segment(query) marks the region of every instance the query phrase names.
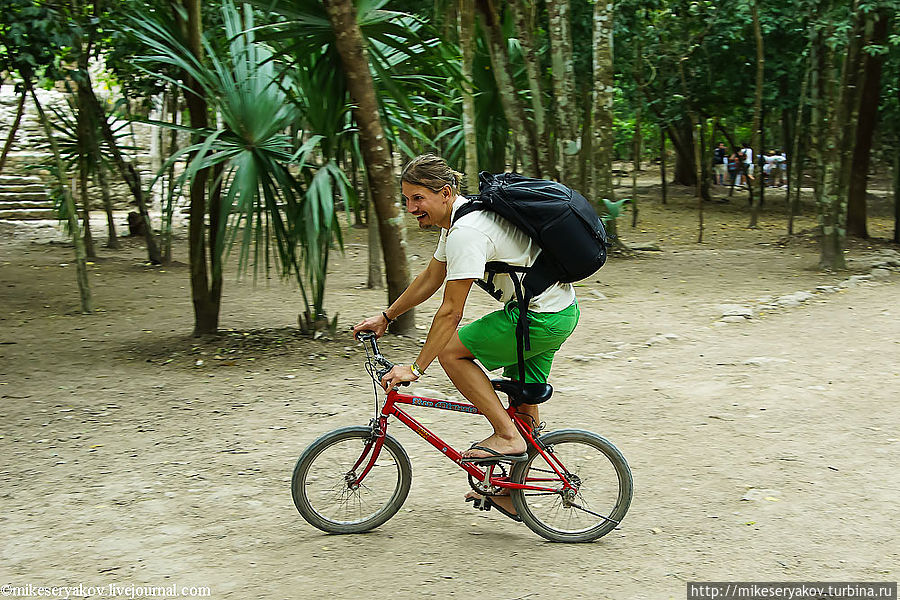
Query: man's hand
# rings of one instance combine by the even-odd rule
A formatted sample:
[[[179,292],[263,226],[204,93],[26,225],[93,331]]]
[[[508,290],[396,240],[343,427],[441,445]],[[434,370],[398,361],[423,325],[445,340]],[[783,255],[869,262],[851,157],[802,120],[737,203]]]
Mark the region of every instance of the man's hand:
[[[356,337],[360,331],[371,331],[375,333],[377,338],[382,337],[385,333],[389,324],[388,320],[381,313],[379,315],[367,318],[353,327],[353,336]]]
[[[392,387],[404,382],[411,382],[417,380],[418,378],[412,371],[411,366],[396,365],[381,379],[381,384],[386,391]]]

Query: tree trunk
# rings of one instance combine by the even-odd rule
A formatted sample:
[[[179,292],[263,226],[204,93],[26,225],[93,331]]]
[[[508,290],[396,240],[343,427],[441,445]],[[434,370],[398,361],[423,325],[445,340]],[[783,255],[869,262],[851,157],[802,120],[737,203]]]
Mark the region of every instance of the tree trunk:
[[[560,158],[561,168],[560,179],[564,182],[574,183],[578,175],[579,154],[585,152],[577,134],[577,119],[578,105],[576,100],[574,67],[570,18],[570,0],[547,0],[546,4],[549,20],[549,38],[551,55],[552,77],[556,112],[557,130],[557,154]]]
[[[380,248],[380,239],[378,223],[373,207],[373,203],[370,198],[367,198],[366,205],[366,219],[368,235],[367,245],[368,249],[368,266],[367,289],[380,289],[384,287],[381,266],[382,258]],[[369,187],[367,186],[366,196],[369,196]]]
[[[8,133],[0,158],[0,174],[5,164],[13,143],[15,139],[15,135],[17,131],[24,113],[24,109],[27,92],[23,86],[19,99],[13,123]]]
[[[79,167],[78,172],[79,195],[82,205],[83,237],[86,257],[92,259],[97,257],[91,229],[90,218],[90,200],[88,192],[88,178],[87,165],[82,163]]]
[[[693,134],[691,125],[689,120],[683,119],[668,128],[669,136],[673,143],[676,156],[673,183],[686,186],[695,186],[697,182],[696,175],[695,155],[693,145]]]
[[[363,39],[356,20],[356,12],[351,0],[325,0],[325,7],[332,27],[336,36],[336,43],[350,95],[354,103],[353,113],[360,129],[360,145],[364,158],[378,221],[385,264],[389,303],[393,302],[409,285],[409,272],[405,249],[405,232],[397,201],[400,194],[393,170],[393,164],[379,118],[378,103],[369,67],[369,62]],[[410,310],[392,323],[392,332],[410,334],[414,332],[414,311]]]
[[[163,220],[161,236],[162,246],[162,264],[170,264],[173,256],[173,220],[177,199],[175,192],[176,188],[175,163],[169,165],[165,180],[162,208],[163,212]],[[173,125],[179,124],[179,88],[175,85],[171,85],[167,99],[169,117]],[[169,132],[167,148],[165,152],[167,161],[178,151],[178,131],[173,127]]]
[[[793,227],[794,217],[799,214],[800,202],[800,193],[803,177],[803,161],[800,155],[801,139],[806,129],[804,122],[805,109],[808,99],[809,85],[812,69],[812,57],[807,62],[801,86],[800,99],[793,129],[793,139],[791,153],[789,157],[789,162],[787,188],[787,195],[789,206],[788,235],[793,235]],[[795,194],[792,196],[792,189]]]
[[[91,292],[88,277],[84,244],[80,232],[75,203],[70,190],[66,169],[61,158],[57,144],[50,123],[45,114],[30,82],[26,80],[24,89],[31,94],[40,121],[42,125],[56,163],[59,186],[61,188],[66,209],[69,229],[73,239],[76,267],[76,276],[80,295],[81,309],[83,313],[93,313]]]
[[[134,166],[123,157],[109,123],[89,80],[84,84],[86,95],[93,109],[96,121],[113,157],[113,161],[122,178],[128,186],[135,200],[140,214],[144,221],[145,238],[148,254],[148,261],[153,264],[161,264],[161,255],[153,231],[138,172]]]
[[[880,100],[882,66],[885,59],[885,54],[867,55],[863,58],[862,72],[864,76],[857,128],[850,174],[848,196],[847,234],[868,239],[866,201],[867,183],[873,137],[877,121],[878,108]],[[889,18],[885,15],[880,14],[875,16],[868,42],[872,44],[883,45],[887,39]]]
[[[900,153],[894,151],[893,156],[893,166],[892,164],[893,175],[894,216],[894,228],[893,241],[900,244]],[[897,95],[900,96],[900,91]]]
[[[532,8],[534,3],[523,0],[513,0],[512,5],[514,13],[519,42],[522,50],[531,96],[531,104],[534,116],[535,132],[537,147],[539,170],[543,178],[557,180],[559,176],[550,137],[550,124],[551,116],[547,114],[544,108],[544,95],[541,83],[541,77],[539,60],[535,51],[532,33],[534,29],[533,20],[528,18],[529,4]]]
[[[661,125],[659,129],[660,135],[660,168],[661,190],[661,200],[662,204],[667,204],[667,190],[666,167],[667,156],[666,145],[666,131]]]
[[[707,178],[703,174],[703,167],[704,161],[701,150],[704,145],[703,126],[699,121],[695,113],[691,112],[690,118],[694,135],[694,161],[696,169],[696,183],[695,187],[698,209],[698,243],[702,243],[703,233],[703,188],[705,182],[708,186]]]
[[[212,243],[207,244],[205,233],[205,220],[207,213],[207,199],[210,171],[209,167],[198,170],[190,184],[189,199],[189,255],[191,288],[194,313],[194,337],[217,332],[220,309],[221,282],[210,281],[207,251],[214,255],[215,249]],[[203,129],[209,127],[208,105],[201,85],[192,78],[185,76],[188,90],[185,97],[192,128]],[[200,0],[184,0],[187,19],[185,24],[188,46],[196,60],[203,61],[202,34],[202,20]],[[195,158],[196,152],[189,154],[189,162]],[[209,235],[212,236],[212,222]],[[215,259],[210,255],[210,262]]]
[[[577,155],[578,177],[578,189],[585,193],[591,193],[592,187],[591,183],[592,175],[588,159],[592,156],[593,150],[592,104],[592,90],[586,86],[586,88],[583,93],[582,116],[582,126],[580,140],[580,150]],[[600,199],[591,195],[591,199],[598,206],[602,204]]]
[[[475,0],[475,4],[482,18],[482,23],[487,34],[491,65],[506,119],[513,132],[517,154],[522,163],[522,173],[529,176],[541,177],[537,146],[536,135],[521,103],[512,74],[507,47],[507,41],[503,34],[500,20],[494,4],[494,0]]]
[[[593,45],[594,51],[593,74],[593,131],[595,139],[592,155],[592,189],[594,198],[598,200],[604,198],[615,201],[612,177],[612,162],[614,138],[613,121],[614,80],[613,57],[613,6],[611,2],[600,1],[595,3],[593,17]]]
[[[106,175],[106,167],[103,163],[97,165],[96,178],[96,183],[100,188],[107,220],[108,232],[106,247],[112,249],[119,249],[119,244],[116,229],[111,198],[109,192],[109,187]]]
[[[758,163],[762,144],[762,103],[764,83],[765,63],[763,40],[759,18],[759,0],[755,0],[752,5],[752,18],[756,52],[756,73],[754,107],[753,125],[751,147],[753,151],[753,161]],[[755,229],[758,225],[758,218],[760,205],[754,201],[754,196],[752,190],[752,183],[748,180],[748,188],[750,192],[751,215],[748,227]],[[764,178],[761,173],[757,173],[762,186]],[[759,199],[762,200],[762,192]]]
[[[824,184],[820,214],[823,235],[821,247],[820,267],[830,269],[844,269],[846,265],[843,252],[845,236],[847,182],[843,173],[849,174],[849,165],[846,170],[842,166],[843,161],[850,161],[850,142],[855,138],[855,114],[858,110],[859,95],[857,90],[858,70],[861,66],[860,53],[863,45],[865,16],[859,11],[858,0],[854,0],[852,11],[854,24],[849,34],[849,43],[843,56],[839,86],[835,87],[834,79],[828,80],[825,106],[830,106],[825,151],[829,158],[825,163]],[[834,49],[829,47],[829,54],[834,54]]]
[[[465,183],[464,188],[467,194],[475,194],[478,190],[478,156],[477,137],[475,123],[475,107],[473,85],[473,68],[475,53],[475,35],[474,0],[459,0],[458,15],[458,22],[460,46],[462,55],[462,73],[463,77],[462,88],[463,111],[462,120],[465,142]]]
[[[632,217],[632,228],[635,228],[638,220],[637,178],[641,165],[641,111],[639,105],[635,111],[635,127],[632,142],[632,190],[631,199],[633,212]]]

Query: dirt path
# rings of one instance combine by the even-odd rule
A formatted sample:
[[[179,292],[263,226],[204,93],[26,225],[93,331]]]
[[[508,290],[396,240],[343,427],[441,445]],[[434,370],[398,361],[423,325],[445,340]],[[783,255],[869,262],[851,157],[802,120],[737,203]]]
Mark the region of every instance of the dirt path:
[[[291,503],[289,481],[293,463],[306,445],[324,431],[368,421],[372,391],[361,368],[362,349],[348,339],[310,341],[283,330],[295,323],[298,303],[290,285],[227,282],[222,324],[237,331],[217,341],[200,343],[185,337],[191,326],[186,267],[145,268],[137,246],[92,266],[97,304],[105,311],[85,318],[72,312],[76,297],[68,247],[46,243],[57,234],[4,227],[0,259],[0,357],[1,532],[0,584],[209,586],[213,598],[397,598],[489,596],[493,598],[680,598],[691,580],[768,580],[897,581],[900,556],[895,514],[899,495],[900,341],[897,271],[834,293],[820,293],[794,307],[765,309],[797,291],[837,285],[851,274],[828,276],[809,269],[816,257],[807,246],[777,247],[775,233],[740,233],[727,208],[709,216],[710,240],[702,247],[665,238],[691,227],[648,212],[644,238],[663,243],[665,252],[613,262],[579,289],[584,318],[553,369],[554,398],[543,413],[550,429],[575,426],[598,431],[620,446],[635,475],[635,498],[621,529],[589,546],[547,544],[524,526],[464,504],[465,478],[408,430],[394,430],[413,460],[413,487],[399,515],[367,536],[325,536],[302,521]],[[383,305],[383,292],[364,289],[366,248],[359,232],[349,233],[347,255],[334,261],[329,304],[345,325]],[[462,415],[421,413],[424,421],[459,446],[486,435],[486,423]],[[436,368],[418,387],[424,393],[451,396],[457,394]],[[417,342],[394,338],[385,345],[387,355],[409,361]],[[434,233],[410,232],[421,265],[434,242]],[[493,307],[484,295],[466,309],[470,319]],[[752,310],[752,318],[719,319],[733,311],[722,304]],[[419,311],[418,323],[427,327],[435,302]],[[527,576],[511,575],[512,564],[525,567]]]

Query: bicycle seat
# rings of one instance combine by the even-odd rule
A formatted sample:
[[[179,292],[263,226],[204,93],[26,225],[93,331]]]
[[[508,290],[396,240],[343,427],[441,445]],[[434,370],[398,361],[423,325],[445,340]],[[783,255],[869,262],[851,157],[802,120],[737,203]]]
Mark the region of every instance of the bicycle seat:
[[[492,379],[491,382],[494,389],[509,395],[512,406],[518,406],[522,404],[540,404],[550,399],[553,389],[551,385],[543,383],[529,383],[521,384],[519,381],[507,379]]]

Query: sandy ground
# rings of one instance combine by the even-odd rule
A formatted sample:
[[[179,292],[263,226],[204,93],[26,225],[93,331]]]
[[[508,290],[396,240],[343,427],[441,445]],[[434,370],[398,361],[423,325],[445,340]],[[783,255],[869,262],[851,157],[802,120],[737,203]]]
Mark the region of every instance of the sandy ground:
[[[745,202],[737,200],[707,206],[705,243],[697,245],[694,207],[687,199],[664,206],[644,200],[638,229],[619,225],[628,243],[657,242],[663,251],[616,259],[578,288],[583,320],[558,357],[551,380],[557,392],[542,414],[549,428],[580,427],[599,432],[620,447],[635,474],[634,502],[620,529],[590,545],[554,545],[494,512],[477,512],[461,500],[467,486],[463,474],[408,429],[392,427],[413,460],[413,484],[407,503],[393,519],[368,535],[329,536],[307,525],[292,505],[289,484],[293,464],[306,445],[325,431],[368,422],[372,408],[371,387],[362,368],[363,351],[351,338],[308,340],[292,331],[300,304],[297,291],[286,282],[227,278],[219,339],[194,341],[186,266],[148,267],[136,240],[119,252],[104,251],[90,269],[98,313],[79,315],[71,249],[53,227],[0,224],[0,478],[1,584],[45,586],[167,586],[208,588],[215,599],[378,598],[683,598],[688,581],[896,581],[900,572],[900,542],[895,518],[900,494],[900,405],[900,272],[894,268],[792,306],[771,307],[792,293],[839,285],[855,274],[868,274],[887,244],[855,244],[849,253],[852,271],[833,275],[816,271],[816,243],[804,236],[781,245],[785,219],[779,211],[764,214],[760,231],[746,231]],[[384,291],[365,289],[365,232],[350,230],[345,254],[332,261],[327,309],[345,326],[384,307]],[[463,414],[420,411],[423,421],[459,448],[487,435],[486,422]],[[422,394],[459,397],[436,366],[415,388]],[[426,262],[437,235],[409,229],[414,268]],[[413,358],[418,341],[393,337],[384,343],[385,354],[401,362]],[[494,307],[480,291],[466,307],[469,320]],[[723,320],[724,304],[751,309],[753,318]],[[437,302],[429,300],[416,314],[423,336]],[[887,220],[874,217],[875,235],[887,235]],[[106,591],[90,598],[126,598]]]

